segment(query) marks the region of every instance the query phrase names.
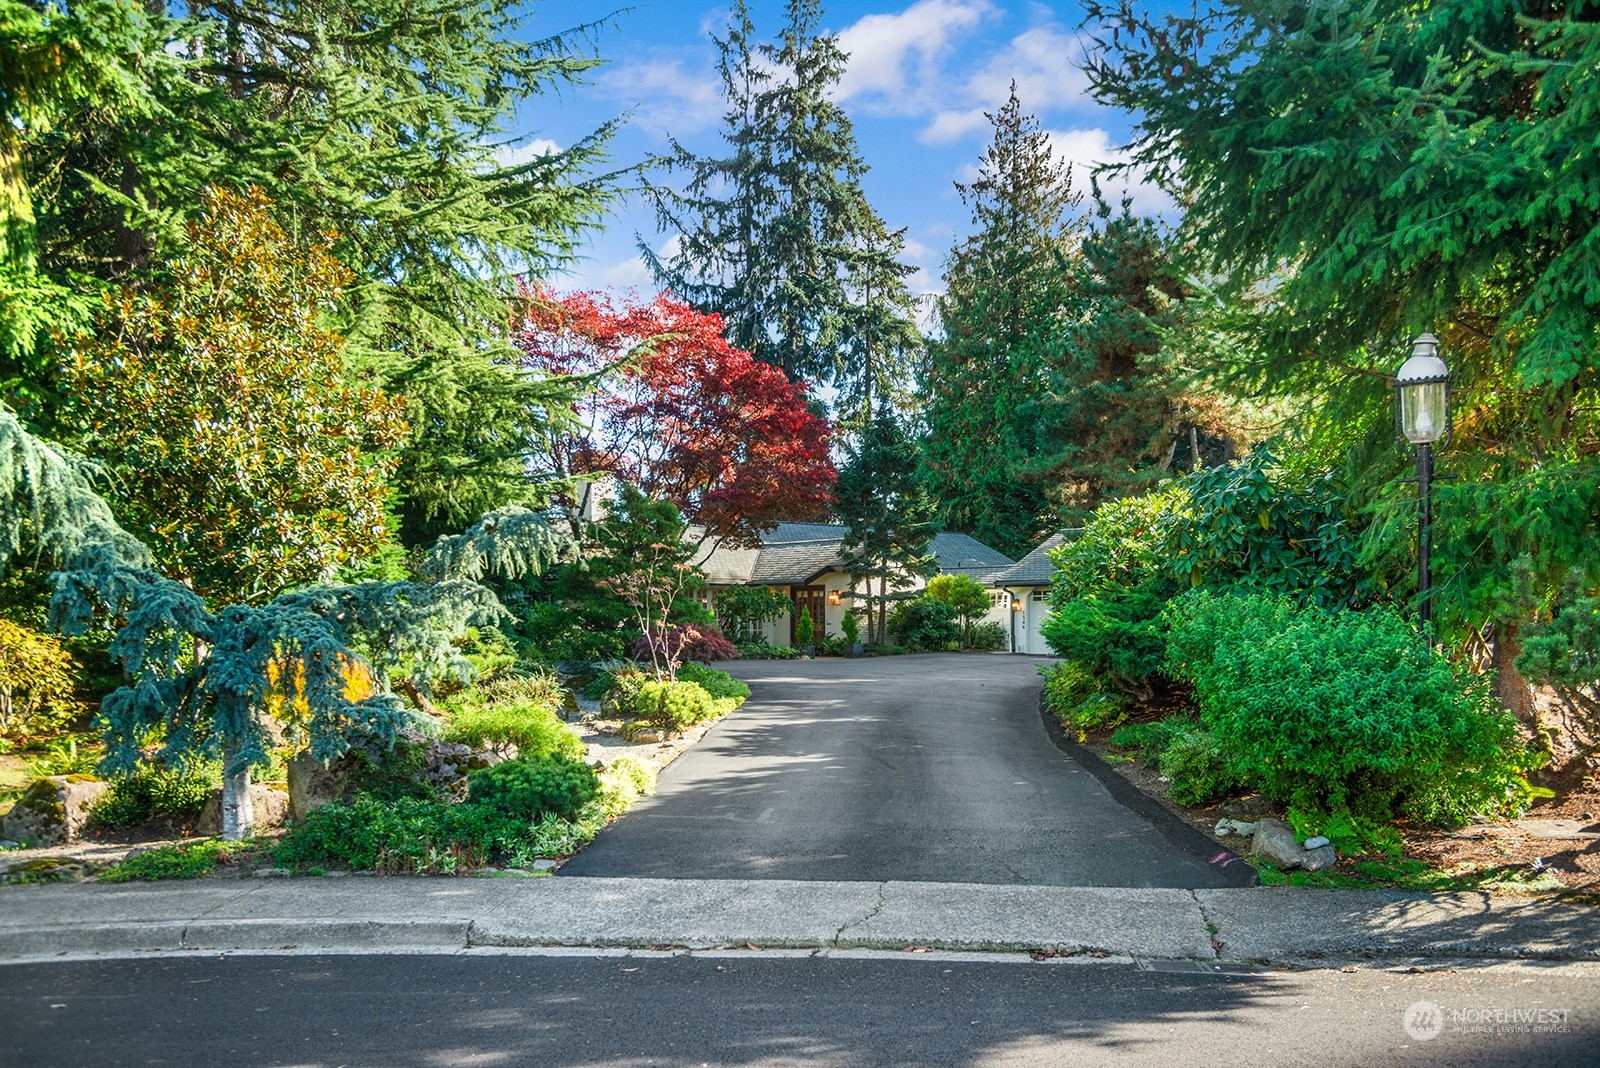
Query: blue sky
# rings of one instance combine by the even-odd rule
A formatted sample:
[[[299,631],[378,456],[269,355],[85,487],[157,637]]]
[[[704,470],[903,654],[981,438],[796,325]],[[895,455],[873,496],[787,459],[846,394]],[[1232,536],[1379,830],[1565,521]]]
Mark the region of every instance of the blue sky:
[[[870,200],[892,226],[907,228],[908,258],[922,269],[911,280],[916,292],[937,291],[943,259],[957,235],[966,233],[970,218],[952,183],[970,178],[991,131],[983,113],[1001,105],[1014,79],[1024,108],[1037,115],[1060,156],[1075,163],[1075,182],[1087,191],[1089,166],[1116,159],[1130,128],[1128,115],[1096,105],[1087,95],[1078,3],[1008,3],[1001,0],[839,0],[826,6],[826,21],[852,57],[838,95],[851,116],[869,172],[864,183]],[[720,110],[710,33],[726,23],[726,5],[642,0],[597,32],[597,50],[606,63],[585,86],[538,99],[524,117],[522,152],[569,144],[607,119],[632,113],[613,148],[617,163],[630,164],[665,148],[670,135],[697,152],[718,152]],[[635,233],[659,247],[667,238],[655,232],[653,215],[637,197],[622,206],[590,240],[582,264],[554,283],[566,288],[655,291],[635,249]],[[537,34],[604,17],[617,9],[614,2],[579,1],[536,5],[531,27]],[[772,38],[782,24],[782,3],[764,0],[752,6],[759,36]],[[1171,204],[1153,188],[1134,187],[1136,207],[1163,213]]]

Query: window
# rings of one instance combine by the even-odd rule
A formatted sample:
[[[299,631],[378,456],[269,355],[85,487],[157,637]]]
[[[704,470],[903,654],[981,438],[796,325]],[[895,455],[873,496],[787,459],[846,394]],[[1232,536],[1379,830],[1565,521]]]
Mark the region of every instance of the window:
[[[1031,594],[1031,601],[1038,603],[1043,603],[1047,601],[1049,592],[1048,588],[1035,588]]]
[[[1008,604],[1011,596],[1005,591],[1000,591],[991,591],[989,595],[989,599],[992,609],[1000,609],[1005,608]]]

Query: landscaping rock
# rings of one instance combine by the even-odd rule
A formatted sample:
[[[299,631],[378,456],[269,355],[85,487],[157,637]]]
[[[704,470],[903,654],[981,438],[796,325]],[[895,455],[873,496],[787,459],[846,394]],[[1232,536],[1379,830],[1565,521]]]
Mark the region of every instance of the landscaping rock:
[[[93,805],[111,784],[87,776],[73,775],[48,777],[39,780],[27,789],[0,823],[0,831],[7,839],[40,846],[62,845],[75,841],[87,821]]]
[[[1338,857],[1334,847],[1330,844],[1325,844],[1317,848],[1305,850],[1300,861],[1300,866],[1308,871],[1316,871],[1332,867],[1337,863]]]
[[[1285,869],[1299,867],[1305,852],[1297,840],[1294,831],[1282,821],[1271,818],[1263,818],[1258,822],[1251,848],[1254,853]]]
[[[289,818],[297,822],[303,820],[308,813],[335,801],[347,800],[355,791],[351,781],[352,763],[347,757],[336,760],[326,767],[307,752],[301,752],[287,761]]]
[[[1274,806],[1266,799],[1258,794],[1250,797],[1228,801],[1220,805],[1217,810],[1221,816],[1248,822],[1255,822],[1262,818],[1273,814]]]
[[[1330,838],[1318,835],[1307,839],[1303,845],[1306,850],[1314,850],[1331,844]]]
[[[1249,822],[1225,818],[1218,821],[1214,832],[1217,837],[1240,836],[1253,836],[1258,826],[1255,822]]]
[[[275,830],[283,826],[290,810],[290,798],[288,792],[268,784],[252,783],[249,788],[254,829],[257,833]],[[221,835],[222,831],[222,791],[220,787],[212,791],[196,823],[196,833],[205,836]]]

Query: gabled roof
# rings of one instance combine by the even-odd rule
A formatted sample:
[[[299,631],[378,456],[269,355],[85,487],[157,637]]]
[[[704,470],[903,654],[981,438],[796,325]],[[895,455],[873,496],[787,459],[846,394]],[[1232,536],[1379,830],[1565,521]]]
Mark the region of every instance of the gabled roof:
[[[989,578],[991,584],[998,587],[1013,586],[1044,586],[1050,584],[1054,566],[1049,556],[1050,551],[1077,537],[1080,531],[1076,529],[1060,530],[1051,535],[1014,565]]]
[[[774,530],[763,534],[760,548],[736,548],[721,546],[704,551],[695,561],[705,572],[713,585],[769,584],[774,585],[799,585],[809,583],[831,568],[843,568],[851,556],[841,549],[847,528],[841,524],[782,523]],[[984,582],[989,574],[1011,565],[1011,559],[965,534],[940,531],[933,540],[932,549],[940,573],[965,572]],[[699,538],[699,530],[691,530],[690,537]]]

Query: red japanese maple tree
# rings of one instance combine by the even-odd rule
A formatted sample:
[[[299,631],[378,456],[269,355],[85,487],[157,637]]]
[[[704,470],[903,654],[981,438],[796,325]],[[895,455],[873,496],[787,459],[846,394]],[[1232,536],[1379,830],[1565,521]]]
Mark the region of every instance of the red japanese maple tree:
[[[604,295],[581,292],[559,297],[543,289],[524,291],[515,337],[528,368],[559,374],[602,373],[599,388],[579,403],[580,431],[550,444],[549,474],[610,473],[658,499],[673,500],[690,522],[702,525],[710,536],[748,545],[781,521],[812,520],[830,510],[836,473],[829,455],[830,426],[808,408],[804,387],[726,341],[720,316],[702,313],[666,294],[647,302],[624,300],[620,306]]]

